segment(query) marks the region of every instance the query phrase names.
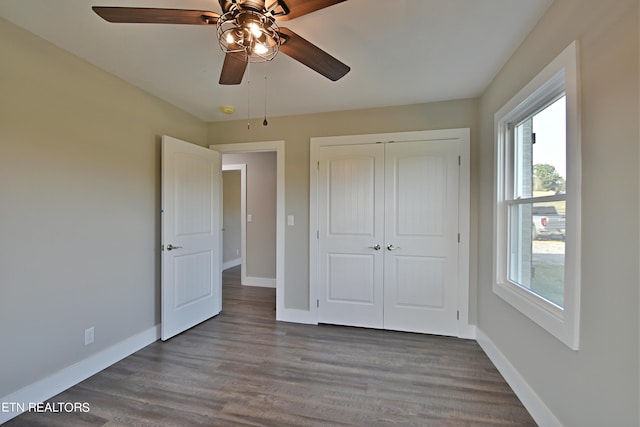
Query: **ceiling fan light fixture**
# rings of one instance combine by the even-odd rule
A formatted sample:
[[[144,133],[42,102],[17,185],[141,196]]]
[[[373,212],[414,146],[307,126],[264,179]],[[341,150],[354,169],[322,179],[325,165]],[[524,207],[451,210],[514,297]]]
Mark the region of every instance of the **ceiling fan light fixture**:
[[[252,10],[233,8],[220,17],[217,22],[217,36],[222,52],[240,54],[233,57],[242,58],[247,62],[264,62],[269,61],[275,57],[281,44],[281,39],[279,35],[279,28],[273,19]]]

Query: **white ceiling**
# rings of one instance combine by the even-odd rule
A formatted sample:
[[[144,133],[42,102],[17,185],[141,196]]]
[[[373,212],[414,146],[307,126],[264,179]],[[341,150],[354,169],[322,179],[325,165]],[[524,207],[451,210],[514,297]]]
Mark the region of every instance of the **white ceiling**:
[[[224,57],[217,43],[215,26],[139,24],[111,24],[104,21],[91,10],[91,6],[120,6],[195,9],[221,12],[217,0],[6,0],[0,2],[0,16],[26,29],[148,92],[206,121],[246,119],[248,106],[252,117],[263,117],[265,105],[265,74],[267,78],[268,116],[279,116],[422,103],[479,96],[542,15],[553,0],[350,0],[288,22],[280,22],[280,26],[289,28],[350,66],[352,71],[335,83],[281,53],[267,64],[250,64],[251,83],[247,86],[247,76],[240,86],[220,86],[218,80]],[[235,115],[225,115],[218,109],[222,105],[235,106]]]

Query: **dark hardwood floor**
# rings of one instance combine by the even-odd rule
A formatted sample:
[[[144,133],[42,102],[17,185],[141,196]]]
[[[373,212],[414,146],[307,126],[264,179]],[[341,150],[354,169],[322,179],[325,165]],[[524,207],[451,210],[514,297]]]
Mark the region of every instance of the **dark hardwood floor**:
[[[535,426],[535,423],[476,342],[444,337],[344,327],[299,325],[275,322],[275,293],[274,289],[243,287],[239,284],[239,267],[225,271],[223,291],[223,313],[166,342],[156,342],[53,398],[50,402],[89,402],[91,411],[84,413],[26,413],[8,422],[6,426],[377,426]]]

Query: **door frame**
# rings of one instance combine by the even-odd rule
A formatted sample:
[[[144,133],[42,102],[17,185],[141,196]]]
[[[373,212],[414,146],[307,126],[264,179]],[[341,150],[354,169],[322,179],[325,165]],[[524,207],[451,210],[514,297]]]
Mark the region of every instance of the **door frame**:
[[[276,152],[276,245],[276,320],[290,321],[286,310],[284,306],[285,296],[284,264],[285,244],[285,180],[284,176],[285,168],[285,141],[266,141],[262,142],[236,143],[211,145],[208,147],[223,154],[238,154],[258,152]]]
[[[309,303],[311,315],[317,322],[318,316],[318,291],[319,221],[318,211],[319,205],[319,153],[320,147],[342,145],[370,144],[388,142],[406,142],[432,140],[456,140],[460,142],[460,162],[458,220],[458,228],[460,235],[458,265],[458,300],[459,320],[458,337],[475,339],[475,327],[469,323],[469,315],[470,277],[469,273],[470,261],[470,128],[465,128],[406,132],[310,138],[310,179],[309,262],[310,282]]]
[[[239,171],[241,177],[240,194],[241,204],[240,214],[241,220],[241,230],[240,241],[241,245],[240,252],[241,278],[241,284],[246,284],[246,168],[247,164],[230,164],[228,165],[222,164],[222,172],[229,171]],[[223,246],[224,244],[224,231],[223,233]],[[222,268],[224,272],[224,263]],[[223,220],[224,222],[224,215]]]

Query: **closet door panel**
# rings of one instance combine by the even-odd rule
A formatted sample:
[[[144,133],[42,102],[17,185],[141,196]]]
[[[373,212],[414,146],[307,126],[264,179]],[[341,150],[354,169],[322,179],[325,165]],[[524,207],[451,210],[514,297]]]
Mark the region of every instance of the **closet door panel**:
[[[381,247],[383,240],[384,214],[384,147],[380,145],[362,145],[321,147],[319,159],[319,233],[319,294],[319,322],[376,328],[383,328],[383,250],[374,248]]]
[[[458,167],[458,148],[456,143],[451,141],[396,142],[386,146],[385,167],[385,232],[384,327],[388,329],[447,335],[457,335],[457,277]]]

